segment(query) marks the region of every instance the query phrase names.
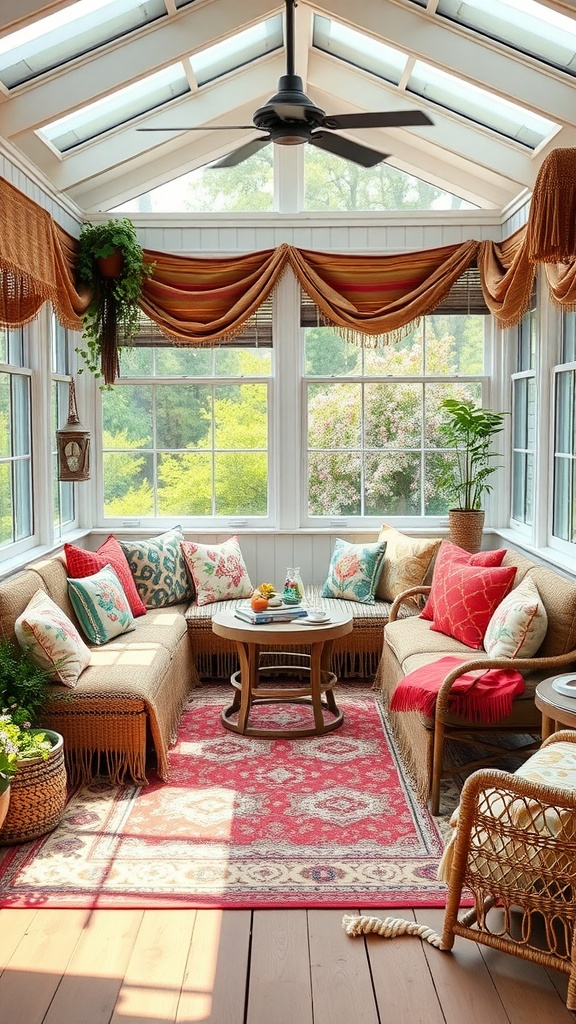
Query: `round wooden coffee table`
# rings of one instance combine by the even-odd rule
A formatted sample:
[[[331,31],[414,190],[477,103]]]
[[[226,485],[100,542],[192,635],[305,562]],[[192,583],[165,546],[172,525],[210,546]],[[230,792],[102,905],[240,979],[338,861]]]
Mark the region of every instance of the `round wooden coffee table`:
[[[557,730],[559,724],[576,729],[576,697],[564,696],[554,689],[552,685],[558,675],[542,680],[537,686],[535,692],[535,702],[542,714],[542,742]]]
[[[217,635],[235,641],[241,669],[230,677],[235,694],[232,704],[221,713],[222,724],[228,729],[248,736],[285,738],[325,734],[342,725],[343,713],[337,706],[332,690],[338,678],[330,670],[330,659],[334,640],[352,631],[352,615],[348,611],[331,613],[330,621],[316,624],[304,623],[298,620],[257,625],[244,622],[229,611],[216,612],[212,619],[212,629]],[[314,723],[312,727],[267,729],[251,725],[249,720],[252,707],[258,703],[284,703],[309,703],[313,710]],[[308,647],[309,653],[299,655],[290,650],[290,664],[282,665],[284,648]]]

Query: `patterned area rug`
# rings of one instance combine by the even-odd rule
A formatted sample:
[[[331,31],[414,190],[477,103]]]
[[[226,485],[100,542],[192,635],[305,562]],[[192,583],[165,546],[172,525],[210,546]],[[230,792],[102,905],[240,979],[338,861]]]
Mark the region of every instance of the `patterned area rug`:
[[[169,784],[153,779],[147,787],[114,787],[104,780],[82,787],[71,796],[63,822],[53,833],[36,842],[0,851],[0,900],[1,906],[92,907],[267,908],[384,908],[445,906],[446,887],[436,881],[436,868],[444,845],[433,818],[420,806],[404,776],[377,695],[367,687],[349,683],[336,689],[336,700],[345,713],[342,728],[323,736],[294,739],[263,739],[240,736],[223,729],[219,713],[230,702],[230,687],[209,685],[196,690],[181,725],[178,744],[171,753],[171,778]],[[262,723],[291,724],[311,714],[309,707],[286,704],[262,705],[257,709]]]

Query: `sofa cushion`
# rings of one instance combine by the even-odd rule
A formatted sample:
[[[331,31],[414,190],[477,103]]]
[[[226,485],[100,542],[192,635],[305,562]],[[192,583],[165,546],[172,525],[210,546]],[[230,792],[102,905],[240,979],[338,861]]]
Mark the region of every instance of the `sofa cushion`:
[[[181,546],[183,555],[194,583],[196,602],[199,606],[237,598],[246,598],[251,596],[254,590],[242,555],[237,537],[233,536],[220,544],[203,545],[191,542],[183,542]]]
[[[548,617],[536,585],[531,578],[527,577],[516,587],[507,596],[497,607],[488,624],[484,639],[484,648],[491,658],[531,658],[536,654],[545,636],[548,624]]]
[[[156,537],[142,541],[120,542],[141,599],[146,608],[156,608],[168,606],[191,600],[193,596],[193,590],[181,549],[181,544],[184,538],[180,528],[176,527]]]
[[[108,564],[112,566],[122,586],[128,600],[133,615],[138,616],[146,614],[146,609],[139,595],[126,557],[120,544],[115,537],[111,534],[96,552],[90,551],[69,543],[64,543],[64,553],[69,577],[76,578],[82,578],[94,574]]]
[[[488,624],[495,610],[512,587],[516,569],[512,567],[499,567],[481,568],[477,566],[452,564],[448,571],[444,569],[442,579],[438,581],[436,588],[432,630],[441,632],[453,637],[474,649],[481,649]]]
[[[373,604],[386,550],[386,541],[381,541],[369,544],[354,544],[338,538],[335,542],[327,578],[322,589],[322,596],[369,604]]]
[[[473,554],[468,552],[449,541],[444,540],[439,547],[435,561],[430,594],[421,615],[425,619],[433,620],[437,593],[437,588],[444,589],[446,579],[452,565],[493,566],[500,566],[506,553],[505,549],[478,552]]]
[[[408,589],[425,584],[426,577],[441,541],[437,539],[410,537],[383,523],[378,540],[386,542],[386,550],[379,581],[376,588],[376,596],[381,599],[393,602],[395,598]],[[418,607],[417,597],[406,599],[414,608]]]
[[[128,601],[117,576],[111,566],[108,565],[93,575],[79,579],[69,579],[69,589],[70,597],[83,630],[91,642],[97,645],[105,644],[117,635],[135,629],[135,622]]]
[[[91,653],[75,626],[44,590],[38,589],[29,602],[26,608],[16,621],[14,628],[19,645],[30,654],[33,660],[47,671],[50,680],[59,682],[69,687],[74,687],[80,675],[90,662]]]

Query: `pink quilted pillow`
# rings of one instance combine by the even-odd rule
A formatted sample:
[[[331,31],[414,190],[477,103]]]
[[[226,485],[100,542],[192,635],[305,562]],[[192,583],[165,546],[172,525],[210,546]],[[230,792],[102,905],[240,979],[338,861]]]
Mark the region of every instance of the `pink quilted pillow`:
[[[489,567],[497,567],[501,564],[507,549],[484,551],[473,554],[461,548],[446,539],[441,544],[437,554],[433,575],[431,589],[428,599],[420,615],[424,619],[435,620],[435,606],[437,585],[444,587],[444,572],[450,569],[451,565],[471,565]]]
[[[127,559],[117,539],[111,534],[95,553],[68,543],[63,544],[68,574],[71,578],[78,579],[93,575],[109,563],[115,572],[121,584],[133,615],[138,616],[146,614],[146,609],[138,593],[134,579]]]
[[[451,564],[441,575],[437,582],[434,610],[434,618],[431,629],[455,638],[470,647],[476,649],[482,649],[486,630],[494,611],[512,587],[517,567],[495,567],[483,568],[473,565]]]

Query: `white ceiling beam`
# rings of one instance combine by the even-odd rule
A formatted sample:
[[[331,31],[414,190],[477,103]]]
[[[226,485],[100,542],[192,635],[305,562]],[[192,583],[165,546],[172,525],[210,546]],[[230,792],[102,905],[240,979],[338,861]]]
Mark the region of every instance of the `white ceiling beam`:
[[[0,36],[12,32],[26,25],[72,5],[77,0],[54,0],[50,3],[42,2],[38,0],[12,0],[12,3],[7,2],[0,4]]]
[[[314,53],[309,64],[309,86],[322,90],[324,102],[331,100],[327,113],[337,114],[345,111],[336,108],[334,104],[355,104],[358,109],[395,111],[414,107],[428,110],[434,122],[432,126],[407,129],[380,129],[394,139],[399,133],[427,141],[454,154],[464,153],[469,160],[496,171],[499,175],[524,185],[532,183],[531,155],[525,148],[496,136],[494,132],[467,123],[465,119],[417,102],[414,97],[399,93],[394,88],[326,55]]]
[[[250,25],[277,13],[271,0],[252,0],[239,11],[238,0],[218,0],[218,13],[216,18],[213,3],[193,5],[161,23],[156,22],[142,30],[110,45],[106,49],[73,62],[69,68],[45,75],[0,105],[2,133],[5,137],[13,137],[22,131],[40,126],[57,119],[152,73],[186,58],[190,54],[209,46],[247,26],[246,11],[250,11]]]
[[[472,38],[472,34],[453,25],[446,20],[431,16],[416,7],[410,10],[390,0],[386,4],[386,14],[383,16],[381,0],[357,0],[352,4],[347,0],[330,0],[329,6],[322,0],[318,0],[317,7],[324,16],[338,20],[360,32],[369,34],[465,80],[551,119],[569,124],[576,124],[576,105],[574,101],[574,80],[567,76],[560,81],[560,73],[538,67],[537,62],[503,47],[483,37]]]

